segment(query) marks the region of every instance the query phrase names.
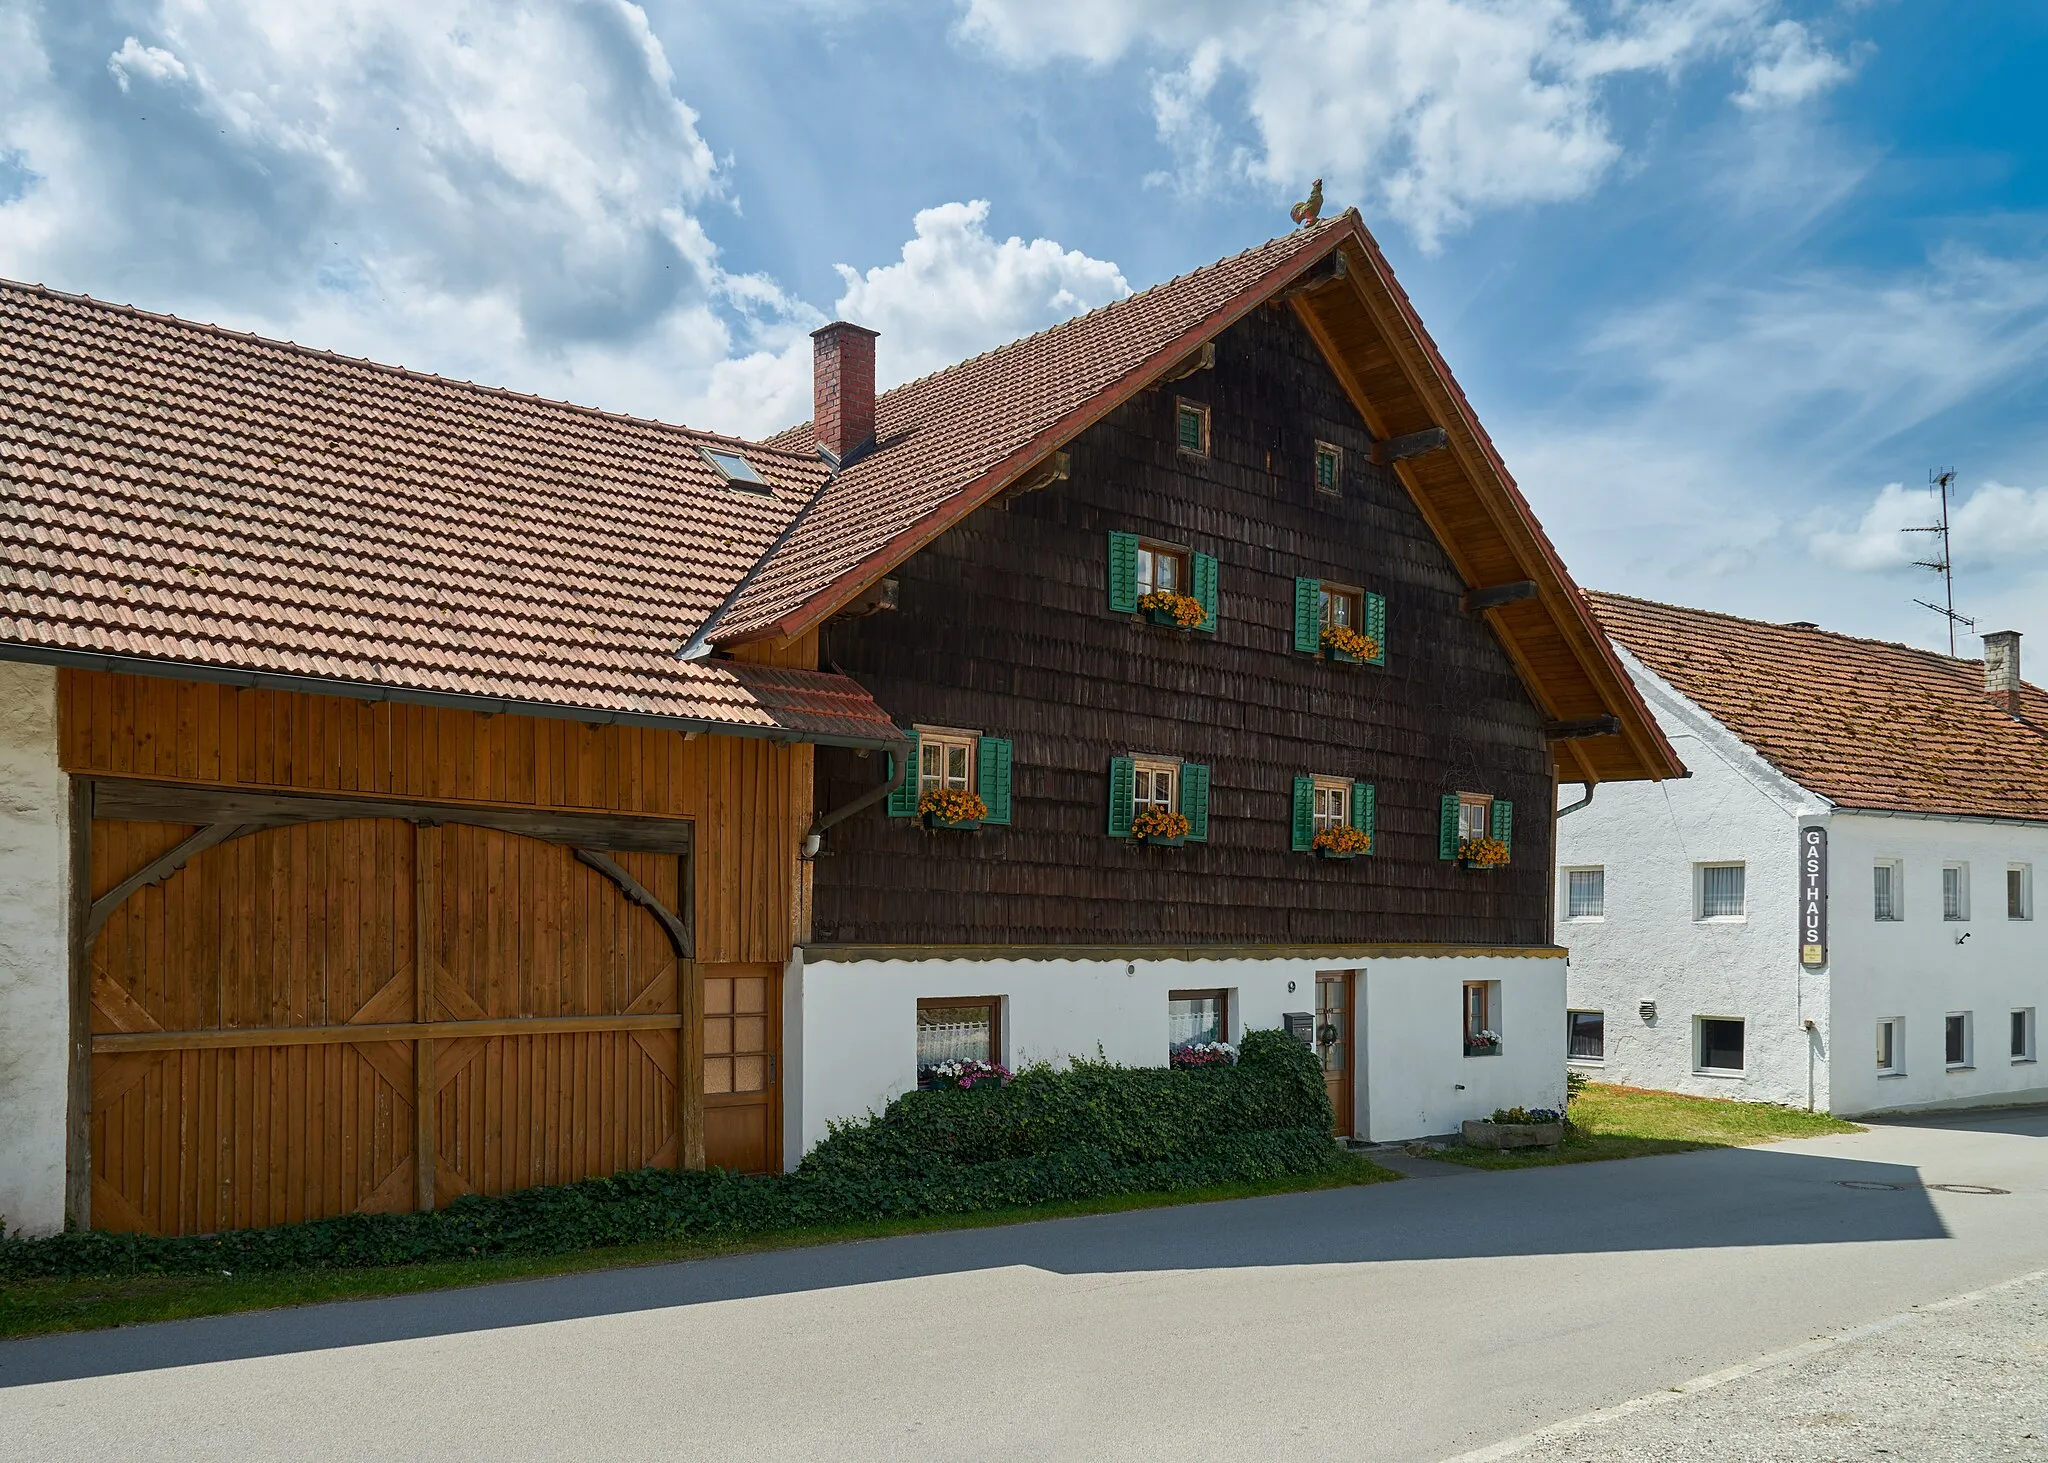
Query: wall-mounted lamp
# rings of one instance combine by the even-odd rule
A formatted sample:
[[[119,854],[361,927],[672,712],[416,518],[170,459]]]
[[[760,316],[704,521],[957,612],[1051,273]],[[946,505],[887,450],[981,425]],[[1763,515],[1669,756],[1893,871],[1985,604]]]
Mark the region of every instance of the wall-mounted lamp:
[[[1959,946],[1967,942],[1970,937],[1970,932],[1962,932],[1957,935],[1954,942]]]

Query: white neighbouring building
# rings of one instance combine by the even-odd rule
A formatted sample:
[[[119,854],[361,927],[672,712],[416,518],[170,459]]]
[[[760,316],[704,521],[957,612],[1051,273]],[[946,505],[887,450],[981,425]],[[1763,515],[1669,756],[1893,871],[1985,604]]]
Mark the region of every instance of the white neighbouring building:
[[[1567,1037],[1570,1064],[1604,1082],[1772,1102],[1845,1114],[2048,1101],[2048,1081],[2038,1065],[2038,1013],[2048,1005],[2048,933],[2036,918],[2036,875],[2048,869],[2048,694],[2020,680],[2018,633],[1987,634],[1982,663],[1823,631],[1598,594],[1588,596],[1661,727],[1692,774],[1686,781],[1597,787],[1589,804],[1566,788],[1558,828],[1558,935],[1569,951]],[[1824,841],[1825,865],[1810,872],[1825,939],[1810,939],[1801,844]]]

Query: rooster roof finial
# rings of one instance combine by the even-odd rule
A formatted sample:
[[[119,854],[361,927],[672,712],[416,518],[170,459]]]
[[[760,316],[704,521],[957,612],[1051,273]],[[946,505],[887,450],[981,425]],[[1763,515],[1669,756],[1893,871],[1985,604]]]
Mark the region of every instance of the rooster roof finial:
[[[1290,217],[1297,226],[1307,226],[1318,222],[1323,200],[1322,179],[1318,178],[1313,181],[1307,200],[1295,203],[1290,210]]]

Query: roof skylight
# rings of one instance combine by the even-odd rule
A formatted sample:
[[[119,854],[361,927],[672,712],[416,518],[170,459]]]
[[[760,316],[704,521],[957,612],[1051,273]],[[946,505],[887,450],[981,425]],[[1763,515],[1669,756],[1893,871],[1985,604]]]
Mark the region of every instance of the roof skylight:
[[[697,449],[728,483],[750,491],[771,492],[773,487],[757,471],[746,457],[735,451],[701,446]]]

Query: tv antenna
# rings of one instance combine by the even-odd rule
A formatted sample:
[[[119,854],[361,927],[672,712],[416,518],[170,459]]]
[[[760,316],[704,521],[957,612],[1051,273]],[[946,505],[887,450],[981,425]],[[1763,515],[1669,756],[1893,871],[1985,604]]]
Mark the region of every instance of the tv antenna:
[[[1942,615],[1948,623],[1949,653],[1952,659],[1956,654],[1956,628],[1959,624],[1973,629],[1976,622],[1973,618],[1958,613],[1954,607],[1952,559],[1950,547],[1949,500],[1957,473],[1953,468],[1929,471],[1929,490],[1939,494],[1940,520],[1935,524],[1901,529],[1902,534],[1925,533],[1938,535],[1936,548],[1931,559],[1914,561],[1915,566],[1935,571],[1943,577],[1945,602],[1939,605],[1923,599],[1915,599],[1915,603]]]

